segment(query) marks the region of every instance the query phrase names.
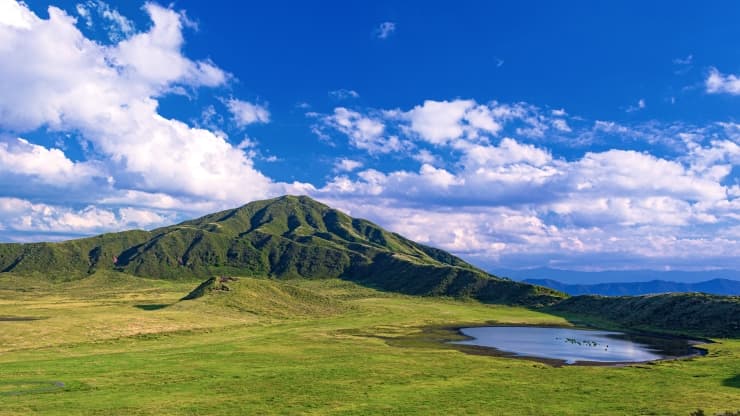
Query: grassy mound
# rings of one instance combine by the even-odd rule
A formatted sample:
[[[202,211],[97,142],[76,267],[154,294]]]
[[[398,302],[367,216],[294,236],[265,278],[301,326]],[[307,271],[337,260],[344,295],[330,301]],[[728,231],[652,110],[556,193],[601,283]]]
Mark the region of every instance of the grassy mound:
[[[275,318],[287,318],[309,316],[328,316],[347,310],[347,306],[340,301],[304,288],[284,282],[266,279],[223,277],[210,278],[199,285],[179,302],[179,306],[186,307],[188,302],[199,302],[210,306],[225,307],[260,316]]]

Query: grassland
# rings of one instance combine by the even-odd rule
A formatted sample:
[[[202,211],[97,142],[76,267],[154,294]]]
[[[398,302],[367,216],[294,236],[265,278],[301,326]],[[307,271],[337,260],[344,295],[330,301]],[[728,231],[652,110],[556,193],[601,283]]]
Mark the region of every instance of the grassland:
[[[568,324],[563,318],[522,308],[481,304],[477,302],[406,296],[377,291],[340,280],[290,280],[284,283],[251,278],[227,283],[229,290],[218,290],[193,300],[179,301],[200,282],[151,280],[106,271],[78,281],[50,283],[47,279],[4,274],[0,278],[0,415],[50,414],[55,415],[269,414],[350,415],[354,414],[501,415],[687,415],[700,407],[709,415],[740,408],[740,339],[718,339],[706,345],[707,357],[624,367],[553,367],[533,361],[467,354],[431,341],[400,342],[430,326],[485,323]]]

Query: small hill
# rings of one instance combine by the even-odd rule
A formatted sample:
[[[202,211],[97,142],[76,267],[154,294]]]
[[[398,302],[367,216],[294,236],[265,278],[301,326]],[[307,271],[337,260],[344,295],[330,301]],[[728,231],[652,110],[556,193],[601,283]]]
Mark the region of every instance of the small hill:
[[[720,296],[696,293],[685,293],[683,294],[667,294],[644,296],[607,297],[599,296],[576,296],[563,300],[549,308],[553,312],[579,315],[609,321],[625,328],[653,331],[667,331],[713,337],[740,337],[740,296]]]
[[[659,280],[643,282],[585,284],[568,284],[549,279],[527,279],[523,282],[543,286],[572,295],[582,295],[587,294],[613,296],[641,295],[667,293],[686,293],[695,292],[727,296],[740,295],[740,281],[725,279],[714,279],[702,282],[692,283],[687,283]]]
[[[299,278],[341,278],[379,289],[414,295],[468,297],[487,302],[536,306],[552,304],[565,296],[557,291],[493,276],[444,251],[414,242],[366,220],[354,218],[305,196],[284,196],[278,198],[250,203],[238,208],[219,212],[171,226],[149,231],[128,231],[57,243],[0,244],[0,272],[38,273],[57,278],[83,277],[101,270],[113,270],[140,276],[171,279],[192,278],[208,278],[215,275],[255,276],[280,279]]]
[[[181,302],[195,301],[217,306],[221,306],[260,316],[267,316],[273,318],[287,318],[305,316],[317,316],[332,315],[343,311],[348,308],[340,301],[291,284],[267,279],[237,278],[223,276],[207,279],[181,300]]]

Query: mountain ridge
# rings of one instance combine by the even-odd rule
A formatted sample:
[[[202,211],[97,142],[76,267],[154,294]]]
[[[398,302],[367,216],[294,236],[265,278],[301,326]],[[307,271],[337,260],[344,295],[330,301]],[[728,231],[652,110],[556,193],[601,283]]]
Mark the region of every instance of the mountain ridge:
[[[644,282],[607,283],[587,284],[569,284],[551,279],[526,279],[522,282],[548,287],[555,290],[566,293],[572,296],[583,295],[626,296],[634,296],[667,293],[686,293],[695,292],[727,296],[740,295],[740,281],[725,279],[714,279],[701,282],[691,283],[677,282],[662,280],[655,280]]]
[[[540,267],[538,268],[518,269],[486,268],[490,272],[499,276],[506,276],[519,281],[527,279],[549,279],[568,284],[620,283],[637,282],[656,280],[662,280],[686,283],[694,283],[719,278],[740,281],[740,271],[731,269],[719,269],[694,271],[680,270],[651,270],[647,269],[625,270],[583,271]]]
[[[185,278],[206,278],[221,274],[267,277],[280,279],[301,278],[342,278],[380,289],[415,295],[468,297],[487,302],[535,306],[553,303],[565,296],[553,290],[494,276],[445,251],[414,242],[398,234],[387,231],[367,220],[352,217],[306,196],[287,196],[252,202],[237,208],[222,211],[150,231],[133,230],[55,243],[0,244],[0,272],[43,273],[59,278],[82,277],[100,270],[114,270],[138,276],[174,279]]]

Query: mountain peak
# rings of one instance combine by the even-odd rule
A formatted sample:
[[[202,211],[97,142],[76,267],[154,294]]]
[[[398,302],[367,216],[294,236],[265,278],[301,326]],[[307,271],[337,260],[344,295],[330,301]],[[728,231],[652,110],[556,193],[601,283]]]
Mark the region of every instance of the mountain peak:
[[[124,232],[59,243],[0,245],[0,271],[30,271],[84,275],[99,269],[113,269],[141,276],[164,278],[203,277],[224,274],[278,278],[341,278],[388,290],[411,294],[474,297],[485,301],[524,304],[548,304],[559,298],[559,292],[495,277],[444,251],[416,243],[366,220],[352,217],[306,196],[287,195],[267,200],[255,201],[234,209],[220,212],[149,232]]]

